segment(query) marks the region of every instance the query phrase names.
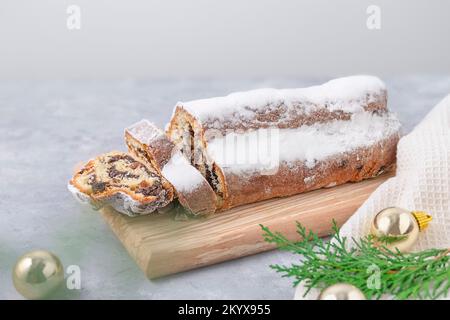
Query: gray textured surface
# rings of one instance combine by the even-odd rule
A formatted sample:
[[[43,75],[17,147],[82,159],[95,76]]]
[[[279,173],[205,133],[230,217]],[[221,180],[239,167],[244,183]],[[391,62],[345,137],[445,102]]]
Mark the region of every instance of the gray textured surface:
[[[291,299],[294,293],[290,280],[282,279],[267,267],[272,263],[288,263],[298,258],[291,255],[274,251],[240,259],[152,281],[148,281],[98,214],[79,205],[66,190],[66,184],[76,163],[112,149],[124,149],[122,133],[124,127],[144,117],[150,118],[161,126],[169,119],[175,101],[226,94],[231,91],[270,86],[279,87],[294,87],[320,83],[323,79],[274,79],[270,80],[235,81],[183,80],[100,82],[0,82],[0,298],[21,298],[12,286],[11,271],[17,258],[27,251],[39,248],[50,250],[58,255],[65,266],[76,264],[82,268],[82,287],[80,291],[60,292],[60,298],[151,298],[179,298],[212,299],[220,298]],[[407,132],[411,130],[436,103],[450,92],[450,76],[413,76],[387,79],[391,109],[397,113]]]

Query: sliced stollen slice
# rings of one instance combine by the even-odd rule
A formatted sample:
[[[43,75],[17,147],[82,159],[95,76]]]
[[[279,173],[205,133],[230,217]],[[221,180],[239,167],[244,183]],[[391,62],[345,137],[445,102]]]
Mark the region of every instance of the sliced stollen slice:
[[[161,170],[170,159],[174,145],[168,138],[162,130],[146,119],[140,121],[125,129],[125,141],[128,147],[129,151],[137,157],[152,164],[155,169],[161,172]]]
[[[116,210],[129,216],[135,216],[149,214],[160,208],[164,207],[173,200],[173,190],[171,185],[148,163],[140,161],[138,158],[124,152],[113,151],[99,156],[91,160],[78,171],[69,182],[68,187],[77,199],[84,203],[89,203],[95,209],[99,209],[106,205],[110,205]]]
[[[162,130],[146,119],[144,119],[125,129],[125,140],[129,150],[135,157],[153,164],[160,174],[172,185],[180,203],[185,209],[194,215],[206,215],[213,214],[216,210],[216,195],[214,191],[202,174],[193,166],[190,163],[168,138]]]
[[[214,191],[199,171],[185,158],[181,152],[177,151],[173,155],[169,161],[162,170],[162,174],[174,187],[180,203],[186,210],[195,215],[206,215],[213,214],[216,210],[216,196]]]

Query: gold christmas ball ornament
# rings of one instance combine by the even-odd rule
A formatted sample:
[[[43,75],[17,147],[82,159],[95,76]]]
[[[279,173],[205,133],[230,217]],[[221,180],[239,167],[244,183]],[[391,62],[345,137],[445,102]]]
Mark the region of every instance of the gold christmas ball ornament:
[[[39,250],[27,253],[18,259],[14,268],[12,276],[14,285],[17,291],[27,299],[42,299],[47,297],[59,287],[64,282],[64,271],[61,263],[57,256],[47,251]]]
[[[374,236],[376,241],[390,250],[395,251],[397,249],[401,252],[408,252],[417,240],[420,232],[424,230],[432,219],[432,217],[424,212],[420,211],[410,211],[396,207],[389,207],[376,214],[373,220],[371,228],[371,234]]]
[[[333,285],[326,288],[319,294],[318,300],[366,300],[366,298],[362,291],[356,287],[350,284],[344,283],[340,283]]]

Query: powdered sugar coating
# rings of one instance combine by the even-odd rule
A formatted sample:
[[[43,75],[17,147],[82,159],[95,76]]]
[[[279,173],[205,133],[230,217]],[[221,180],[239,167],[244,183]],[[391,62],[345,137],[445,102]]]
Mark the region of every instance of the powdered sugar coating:
[[[191,192],[197,189],[201,186],[207,183],[205,179],[197,169],[191,165],[187,159],[183,156],[181,152],[174,152],[172,157],[162,170],[162,174],[174,187],[177,192]]]
[[[167,203],[162,204],[153,202],[146,204],[138,201],[134,199],[129,195],[123,192],[118,192],[100,200],[96,200],[88,195],[83,193],[70,183],[69,182],[68,188],[74,197],[81,203],[85,205],[89,205],[93,210],[99,210],[106,206],[110,206],[119,212],[126,215],[131,217],[153,213],[161,206],[167,204]]]
[[[74,197],[80,203],[85,205],[89,205],[93,210],[97,210],[101,209],[104,205],[103,204],[98,202],[93,199],[88,195],[84,193],[79,190],[69,182],[67,186],[68,189]]]
[[[118,192],[103,200],[104,204],[109,205],[115,209],[115,210],[131,217],[150,214],[151,213],[156,213],[158,208],[163,206],[168,203],[166,202],[162,204],[158,202],[152,202],[147,204],[137,201],[127,194],[123,192]]]
[[[220,129],[223,121],[231,125],[241,123],[247,119],[253,119],[275,112],[279,112],[279,108],[283,105],[283,117],[290,117],[294,114],[308,114],[323,108],[330,112],[354,113],[364,111],[364,107],[385,95],[386,89],[384,84],[378,77],[361,75],[335,79],[321,85],[295,89],[274,89],[270,88],[234,93],[226,96],[178,103],[177,106],[183,108],[197,119],[201,124],[209,123],[209,127]]]
[[[400,123],[394,114],[390,113],[379,115],[366,112],[353,114],[350,121],[336,120],[326,123],[318,123],[293,129],[279,129],[275,132],[270,129],[261,129],[240,133],[232,132],[222,137],[214,139],[208,142],[207,150],[209,158],[227,171],[241,174],[264,170],[268,170],[267,165],[302,161],[310,168],[314,167],[317,161],[321,161],[331,156],[373,145],[391,135],[400,132]],[[265,151],[260,150],[269,142],[260,139],[271,135],[275,141],[269,141],[272,146]]]
[[[147,119],[143,119],[129,127],[124,130],[135,138],[142,143],[149,145],[154,141],[158,139],[165,139],[165,133],[151,122]]]

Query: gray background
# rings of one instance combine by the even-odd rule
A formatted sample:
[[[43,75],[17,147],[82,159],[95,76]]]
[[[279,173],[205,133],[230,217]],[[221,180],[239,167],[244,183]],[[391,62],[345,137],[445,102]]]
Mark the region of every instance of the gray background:
[[[389,105],[403,123],[405,132],[410,131],[438,101],[450,92],[449,25],[450,1],[366,1],[362,0],[326,1],[229,0],[225,1],[49,0],[0,0],[0,299],[21,298],[12,285],[11,272],[17,258],[27,251],[42,248],[57,253],[65,266],[76,264],[82,268],[82,287],[80,291],[60,291],[55,298],[180,298],[211,299],[218,298],[291,299],[294,293],[290,280],[282,278],[269,269],[269,264],[295,262],[299,257],[275,251],[235,260],[149,282],[99,215],[79,205],[66,190],[66,184],[76,164],[103,152],[124,148],[122,133],[124,127],[146,116],[162,126],[168,121],[174,102],[225,94],[233,91],[264,87],[298,87],[317,84],[337,76],[358,73],[372,73],[386,80],[389,92]],[[382,30],[372,32],[366,28],[366,7],[371,3],[380,5],[382,12]],[[82,11],[82,30],[69,32],[66,27],[66,9],[68,4],[79,4]]]
[[[444,0],[262,0],[222,0],[218,1],[200,0],[38,0],[0,0],[0,79],[42,79],[95,78],[178,77],[201,77],[314,76],[323,75],[332,77],[357,73],[373,73],[382,76],[421,72],[446,74],[450,71],[449,11],[450,1]],[[81,7],[82,21],[81,30],[69,31],[66,26],[66,9],[69,4],[77,4]],[[366,9],[371,3],[381,7],[381,30],[368,30],[366,26]]]

